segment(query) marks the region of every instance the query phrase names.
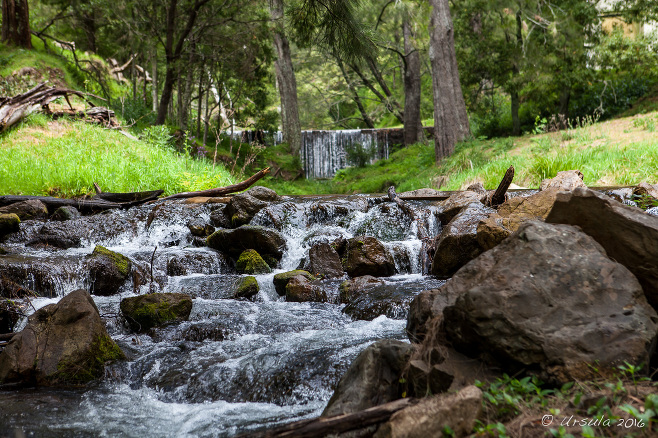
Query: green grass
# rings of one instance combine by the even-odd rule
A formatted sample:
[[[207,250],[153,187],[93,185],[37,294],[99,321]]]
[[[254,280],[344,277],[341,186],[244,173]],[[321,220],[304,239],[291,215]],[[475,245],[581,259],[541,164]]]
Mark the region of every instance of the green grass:
[[[233,179],[220,163],[214,167],[210,161],[190,158],[177,153],[169,148],[132,140],[115,131],[107,130],[95,125],[72,121],[49,122],[44,115],[33,115],[16,127],[0,136],[0,193],[7,194],[76,196],[93,193],[93,182],[97,182],[105,192],[125,192],[164,189],[166,194],[224,186],[232,183]]]

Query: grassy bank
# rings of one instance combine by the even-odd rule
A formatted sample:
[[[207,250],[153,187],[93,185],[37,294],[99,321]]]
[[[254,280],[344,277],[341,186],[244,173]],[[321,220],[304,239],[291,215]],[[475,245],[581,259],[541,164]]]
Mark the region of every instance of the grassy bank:
[[[0,136],[0,194],[76,196],[93,193],[93,182],[97,182],[105,192],[119,192],[164,189],[166,194],[211,188],[231,184],[234,180],[222,165],[213,166],[209,161],[195,159],[176,153],[173,149],[130,139],[118,132],[81,122],[64,120],[52,121],[42,115],[33,115],[27,121]]]

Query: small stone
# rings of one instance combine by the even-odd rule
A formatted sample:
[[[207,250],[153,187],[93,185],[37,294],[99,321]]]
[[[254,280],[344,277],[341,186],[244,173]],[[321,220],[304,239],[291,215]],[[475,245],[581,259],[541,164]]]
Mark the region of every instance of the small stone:
[[[247,276],[240,279],[237,286],[234,298],[239,299],[251,299],[257,295],[259,291],[259,286],[257,281],[255,277],[251,276]]]
[[[238,259],[236,263],[236,269],[239,273],[246,274],[266,274],[271,272],[271,268],[269,266],[263,259],[258,252],[252,249],[250,249],[243,252]]]
[[[5,213],[0,215],[0,237],[15,232],[19,230],[20,219],[18,215],[13,213]]]
[[[310,281],[314,281],[315,277],[308,272],[303,270],[295,270],[277,274],[276,274],[273,279],[274,286],[276,291],[279,296],[286,296],[286,287],[289,281],[294,277],[301,275],[306,277]]]

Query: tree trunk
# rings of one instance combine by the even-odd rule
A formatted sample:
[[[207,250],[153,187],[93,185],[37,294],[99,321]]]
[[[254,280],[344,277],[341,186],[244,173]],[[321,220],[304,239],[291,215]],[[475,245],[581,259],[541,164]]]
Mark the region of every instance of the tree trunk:
[[[441,159],[450,155],[454,150],[455,144],[470,135],[470,129],[459,78],[454,43],[454,30],[450,14],[448,0],[429,0],[432,7],[430,22],[430,39],[429,56],[431,61],[434,104],[434,118],[435,154],[437,165]]]
[[[517,59],[513,61],[512,68],[511,91],[510,93],[511,97],[511,112],[513,125],[512,130],[512,135],[517,136],[521,136],[521,131],[519,114],[520,104],[518,77],[520,73],[520,69],[519,64],[521,56],[522,44],[522,28],[521,11],[519,10],[516,14],[516,41]]]
[[[89,12],[91,13],[83,12],[80,16],[80,20],[81,26],[85,34],[87,42],[87,50],[95,53],[97,51],[96,34],[96,24],[95,11]]]
[[[31,36],[29,24],[29,9],[27,0],[2,0],[2,20],[1,41],[13,45],[29,49],[32,49],[31,40]]]
[[[276,77],[278,85],[281,103],[281,115],[282,123],[283,141],[289,144],[291,154],[296,157],[299,153],[301,148],[301,127],[298,109],[296,80],[291,58],[291,54],[289,44],[284,32],[283,21],[283,0],[272,0],[270,4],[272,18],[276,23],[273,37],[277,58],[275,62]]]
[[[151,90],[152,94],[152,111],[158,114],[158,96],[157,61],[157,50],[153,49],[151,56],[152,70],[152,88]]]
[[[421,103],[421,91],[420,58],[418,50],[413,46],[411,26],[407,17],[403,23],[404,45],[405,56],[404,69],[404,87],[405,93],[404,116],[404,133],[405,145],[411,145],[425,139],[422,125],[420,109]]]
[[[512,135],[517,136],[521,135],[519,112],[520,105],[519,94],[514,85],[510,93],[511,99],[511,105],[512,127]],[[512,78],[516,76],[514,72]]]
[[[571,87],[568,85],[564,85],[560,93],[560,103],[559,114],[564,116],[564,120],[568,120],[569,116],[569,106],[571,94]]]
[[[353,95],[353,100],[355,101],[364,121],[368,128],[373,129],[375,128],[374,123],[367,113],[359,95],[356,89],[348,77],[347,72],[341,59],[337,55],[336,57],[337,62],[345,81]]]

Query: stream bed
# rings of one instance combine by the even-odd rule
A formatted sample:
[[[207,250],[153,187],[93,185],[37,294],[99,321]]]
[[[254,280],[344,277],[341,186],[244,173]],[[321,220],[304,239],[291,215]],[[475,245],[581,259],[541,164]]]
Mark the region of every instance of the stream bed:
[[[0,256],[0,272],[8,273],[39,294],[24,311],[29,314],[79,288],[89,289],[90,281],[86,261],[97,244],[127,256],[148,280],[143,284],[127,282],[117,295],[105,297],[92,295],[110,334],[129,359],[106,367],[106,378],[83,388],[4,388],[0,390],[0,437],[116,437],[230,437],[253,430],[320,415],[349,364],[369,343],[386,338],[404,340],[408,302],[420,291],[440,286],[444,282],[421,274],[419,224],[409,219],[396,205],[368,196],[284,198],[265,207],[250,222],[275,229],[285,237],[288,248],[274,273],[256,276],[261,292],[251,301],[231,298],[239,276],[228,258],[213,249],[196,246],[187,224],[192,220],[209,223],[214,210],[223,204],[188,204],[181,202],[141,206],[124,211],[112,211],[60,223],[82,239],[79,247],[64,249],[30,245],[44,225],[43,221],[23,221],[20,231],[9,236],[2,245],[8,254]],[[312,244],[365,235],[380,239],[395,259],[396,275],[382,278],[381,293],[405,296],[402,304],[392,305],[375,317],[358,321],[343,312],[345,305],[339,303],[339,285],[346,277],[321,282],[329,301],[325,303],[288,303],[273,289],[273,275],[298,268]],[[153,330],[147,334],[132,334],[119,313],[120,299],[151,291],[188,293],[194,300],[189,321]],[[423,220],[424,234],[433,237],[441,230],[430,202],[409,203]],[[25,324],[24,318],[14,330],[19,331]]]

